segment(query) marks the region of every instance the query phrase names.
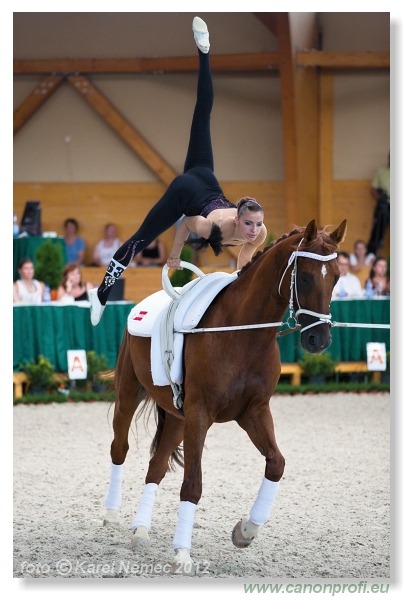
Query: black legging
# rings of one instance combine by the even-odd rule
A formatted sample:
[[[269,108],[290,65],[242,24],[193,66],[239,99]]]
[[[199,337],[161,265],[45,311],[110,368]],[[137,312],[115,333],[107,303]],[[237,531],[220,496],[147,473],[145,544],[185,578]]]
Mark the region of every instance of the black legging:
[[[169,186],[164,194],[147,215],[139,229],[116,252],[108,267],[103,280],[98,289],[98,296],[101,303],[105,304],[112,286],[132,260],[134,256],[144,249],[155,239],[179,220],[182,215],[191,216],[199,215],[204,207],[212,200],[223,192],[214,174],[214,165],[210,131],[210,115],[213,104],[214,94],[209,55],[199,51],[199,70],[197,90],[197,99],[194,111],[187,154],[184,166],[184,174],[177,176]]]

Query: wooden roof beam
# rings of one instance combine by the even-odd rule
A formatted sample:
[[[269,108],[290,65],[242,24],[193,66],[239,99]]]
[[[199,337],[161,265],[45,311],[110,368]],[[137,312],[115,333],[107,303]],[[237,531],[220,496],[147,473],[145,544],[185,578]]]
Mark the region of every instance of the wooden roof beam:
[[[263,24],[268,28],[271,33],[277,37],[278,33],[277,28],[277,24],[276,13],[270,13],[267,12],[263,13],[254,13],[254,16]]]
[[[14,112],[14,122],[13,126],[15,135],[25,124],[53,94],[63,81],[64,78],[60,76],[54,76],[50,77],[45,77],[33,90]]]
[[[70,59],[36,60],[14,59],[13,70],[15,75],[54,74],[70,75],[86,74],[132,74],[198,72],[198,56],[181,56],[179,57],[140,58],[92,59]],[[280,57],[277,52],[254,53],[223,55],[211,55],[211,61],[212,69],[216,72],[251,72],[268,71],[278,68]]]
[[[145,139],[119,112],[110,102],[93,84],[89,79],[83,76],[70,76],[66,78],[72,86],[84,99],[103,119],[128,145],[156,175],[165,185],[169,185],[173,179],[177,174],[170,166]]]
[[[367,51],[356,52],[340,51],[334,52],[313,50],[311,51],[298,51],[296,57],[296,65],[306,67],[323,67],[331,69],[390,69],[390,52],[373,52]]]

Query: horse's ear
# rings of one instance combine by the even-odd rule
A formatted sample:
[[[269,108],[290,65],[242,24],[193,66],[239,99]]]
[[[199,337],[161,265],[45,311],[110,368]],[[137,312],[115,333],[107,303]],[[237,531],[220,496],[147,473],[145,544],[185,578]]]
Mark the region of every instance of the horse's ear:
[[[333,231],[330,235],[330,238],[333,239],[336,244],[338,244],[344,240],[347,228],[347,221],[346,219],[342,221],[342,222],[337,229]]]
[[[304,238],[305,243],[307,244],[317,238],[317,228],[315,220],[312,220],[306,227],[305,229]]]

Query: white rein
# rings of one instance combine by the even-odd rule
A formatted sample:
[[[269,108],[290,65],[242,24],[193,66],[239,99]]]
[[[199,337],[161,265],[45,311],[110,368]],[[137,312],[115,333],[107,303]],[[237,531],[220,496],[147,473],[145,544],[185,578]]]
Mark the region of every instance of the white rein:
[[[301,308],[299,303],[296,278],[297,270],[297,258],[302,257],[325,262],[335,259],[338,256],[336,252],[326,256],[321,255],[305,251],[295,250],[291,255],[279,283],[278,291],[281,296],[280,289],[285,275],[290,266],[294,263],[293,269],[291,273],[289,310],[290,314],[286,322],[279,322],[219,327],[215,327],[195,328],[190,330],[182,329],[176,331],[176,333],[202,333],[209,332],[232,331],[267,328],[274,327],[288,326],[289,330],[301,327],[297,319],[300,314],[305,314],[319,318],[318,320],[300,330],[302,332],[312,327],[326,323],[331,324],[331,314],[323,314]],[[294,291],[298,307],[294,317],[293,293]],[[289,321],[294,320],[295,324],[294,328],[290,327]],[[278,334],[288,333],[288,330]]]

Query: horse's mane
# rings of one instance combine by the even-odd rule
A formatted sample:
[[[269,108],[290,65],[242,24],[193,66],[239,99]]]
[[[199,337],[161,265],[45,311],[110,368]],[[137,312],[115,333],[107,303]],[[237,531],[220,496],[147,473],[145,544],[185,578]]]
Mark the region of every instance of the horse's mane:
[[[238,276],[242,274],[264,254],[279,243],[288,238],[295,235],[304,233],[306,228],[299,226],[295,226],[289,233],[285,233],[275,240],[270,243],[262,250],[257,252],[247,264],[239,271]],[[335,244],[330,238],[327,233],[327,227],[318,230],[318,241],[324,244],[326,250],[330,251],[334,249]],[[297,247],[295,244],[295,248]]]

